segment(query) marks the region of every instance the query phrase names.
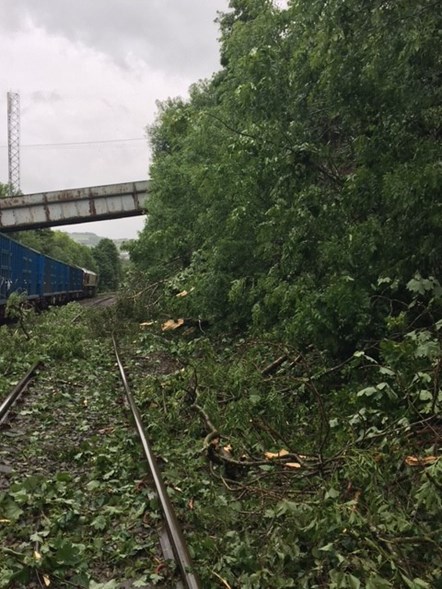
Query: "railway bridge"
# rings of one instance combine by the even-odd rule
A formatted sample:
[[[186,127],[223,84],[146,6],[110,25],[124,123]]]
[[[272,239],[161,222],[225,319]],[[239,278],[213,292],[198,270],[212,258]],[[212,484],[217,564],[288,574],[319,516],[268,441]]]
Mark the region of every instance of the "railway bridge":
[[[136,181],[123,183],[91,187],[55,191],[0,198],[0,233],[25,230],[88,222],[89,221],[105,220],[146,214],[146,206],[148,197],[149,181]]]

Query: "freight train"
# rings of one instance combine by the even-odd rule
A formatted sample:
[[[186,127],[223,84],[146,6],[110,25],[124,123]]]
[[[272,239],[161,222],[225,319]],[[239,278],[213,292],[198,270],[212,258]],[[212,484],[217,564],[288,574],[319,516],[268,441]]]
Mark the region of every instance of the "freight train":
[[[15,241],[0,232],[0,322],[4,321],[7,299],[13,293],[24,293],[28,301],[38,309],[45,308],[50,305],[61,304],[87,297],[92,297],[96,294],[97,284],[97,275],[93,272],[76,266],[70,265],[40,253]]]

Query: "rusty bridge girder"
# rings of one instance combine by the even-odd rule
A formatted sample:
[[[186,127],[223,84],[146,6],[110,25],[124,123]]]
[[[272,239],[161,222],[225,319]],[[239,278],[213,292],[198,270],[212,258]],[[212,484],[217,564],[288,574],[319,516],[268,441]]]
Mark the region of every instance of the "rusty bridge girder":
[[[91,187],[55,191],[10,197],[0,198],[0,232],[9,232],[88,222],[92,221],[112,219],[146,214],[149,181],[136,181],[123,183]]]

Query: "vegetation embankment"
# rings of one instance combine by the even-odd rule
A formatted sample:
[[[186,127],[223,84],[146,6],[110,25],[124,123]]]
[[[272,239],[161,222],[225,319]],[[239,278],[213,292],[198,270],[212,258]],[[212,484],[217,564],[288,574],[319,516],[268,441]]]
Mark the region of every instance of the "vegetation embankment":
[[[135,343],[136,389],[156,448],[167,460],[165,469],[167,480],[179,486],[172,496],[182,510],[193,551],[207,587],[271,588],[276,587],[386,588],[409,587],[413,589],[437,586],[442,564],[440,545],[441,502],[440,417],[441,320],[431,326],[415,328],[416,316],[431,318],[433,308],[441,304],[439,286],[424,305],[416,291],[408,311],[388,319],[390,334],[370,349],[360,349],[331,366],[328,354],[317,349],[297,349],[269,337],[209,336],[198,322],[170,320],[161,324],[170,337],[159,337],[159,322],[142,321]],[[161,367],[171,356],[177,363],[177,371],[161,375]],[[425,286],[416,281],[408,288],[421,290]]]
[[[199,422],[211,464],[218,461],[227,469],[219,483],[240,498],[236,517],[228,504],[216,514],[218,531],[224,522],[228,540],[211,542],[216,571],[231,587],[432,587],[440,576],[441,466],[440,461],[441,277],[440,118],[440,57],[435,40],[440,38],[440,14],[435,2],[289,2],[287,9],[278,9],[268,0],[231,0],[229,13],[220,15],[222,69],[210,80],[193,85],[189,99],[164,101],[150,133],[153,155],[148,222],[139,240],[130,247],[133,264],[129,311],[142,322],[158,316],[180,330],[191,324],[196,331],[193,342],[180,347],[188,372],[194,371],[195,386],[173,387],[180,411],[187,398],[188,411]],[[273,453],[288,452],[278,468],[262,462],[270,445]],[[218,344],[207,344],[206,331],[219,334]],[[278,360],[268,375],[260,372]],[[231,556],[218,556],[221,545]]]

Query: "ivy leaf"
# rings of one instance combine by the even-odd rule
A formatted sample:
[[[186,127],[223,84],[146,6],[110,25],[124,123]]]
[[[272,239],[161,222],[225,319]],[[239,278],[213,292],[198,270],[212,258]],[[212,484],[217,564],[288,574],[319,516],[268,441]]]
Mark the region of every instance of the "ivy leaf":
[[[431,340],[426,342],[420,343],[415,352],[416,357],[436,358],[440,353],[440,348],[438,342],[434,341],[435,340]]]
[[[379,370],[380,373],[386,375],[390,376],[394,376],[395,374],[396,373],[392,370],[386,367],[380,367]]]
[[[92,521],[91,526],[98,530],[102,531],[103,530],[107,527],[107,523],[106,519],[103,515],[99,515]]]
[[[58,544],[56,551],[55,556],[56,561],[60,564],[67,565],[74,565],[78,563],[82,560],[82,555],[85,549],[85,546],[81,544],[74,544],[67,540],[61,540]]]
[[[403,575],[401,575],[404,581],[409,589],[430,589],[431,586],[427,582],[420,578],[415,578],[412,580],[408,578]]]
[[[382,578],[375,574],[375,575],[370,576],[366,586],[366,589],[390,589],[392,586],[390,582]]]
[[[423,401],[432,400],[433,396],[431,392],[430,391],[426,389],[422,389],[419,393],[419,399]]]
[[[360,580],[353,575],[349,574],[347,577],[348,587],[351,589],[360,589],[361,585]]]
[[[376,387],[370,386],[358,391],[357,396],[357,397],[361,397],[364,396],[369,397],[378,392],[378,390]]]
[[[96,480],[93,480],[87,483],[86,488],[90,491],[92,491],[100,487],[101,486],[100,482]]]
[[[7,499],[2,502],[2,516],[3,514],[7,520],[17,521],[24,512],[12,499]]]
[[[335,498],[339,497],[339,491],[333,488],[331,488],[326,492],[325,497],[325,499],[332,498],[334,499]]]
[[[424,279],[420,274],[416,274],[414,278],[410,280],[407,284],[407,288],[412,292],[422,295],[431,290],[435,286],[433,281],[428,279]]]

